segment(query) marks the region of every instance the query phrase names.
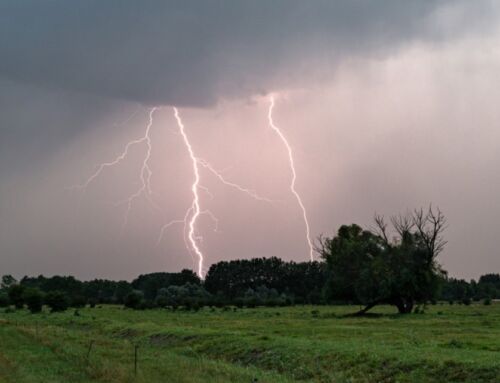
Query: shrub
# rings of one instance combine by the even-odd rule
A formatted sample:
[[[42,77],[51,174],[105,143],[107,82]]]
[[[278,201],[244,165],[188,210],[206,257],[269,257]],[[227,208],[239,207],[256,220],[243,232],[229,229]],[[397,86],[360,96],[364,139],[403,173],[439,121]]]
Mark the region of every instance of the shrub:
[[[271,307],[280,306],[284,306],[293,302],[292,298],[284,294],[279,294],[277,290],[273,288],[270,289],[265,286],[261,286],[254,290],[249,288],[246,292],[241,302],[248,308],[253,308],[259,306],[267,306]],[[236,301],[237,306],[239,306],[238,301]]]
[[[87,303],[87,299],[82,295],[74,295],[71,300],[71,307],[77,308],[81,308],[85,307]]]
[[[484,305],[491,305],[491,299],[492,298],[488,297],[484,299],[483,302]]]
[[[67,310],[69,306],[69,300],[65,293],[64,293],[60,291],[52,291],[48,293],[47,294],[45,298],[45,304],[49,306],[51,310],[51,312],[61,312]]]
[[[185,285],[179,286],[172,285],[167,288],[163,288],[159,290],[155,302],[161,307],[171,306],[174,310],[181,306],[185,307],[188,311],[192,309],[197,310],[201,307],[209,304],[212,300],[211,296],[202,286],[191,283],[186,283]]]
[[[23,301],[27,306],[31,313],[38,313],[42,311],[43,301],[43,294],[39,289],[35,288],[26,288],[23,292]]]
[[[471,304],[471,299],[468,297],[464,298],[463,298],[461,302],[465,305],[467,305],[467,306]]]
[[[155,299],[155,305],[158,307],[164,308],[168,306],[169,306],[169,298],[167,288],[161,288],[160,290],[159,288],[157,295]]]
[[[0,291],[0,307],[8,307],[10,305],[10,301],[7,293],[3,292]]]
[[[135,309],[140,307],[143,300],[143,296],[142,292],[135,290],[125,296],[124,303],[125,307],[131,308]]]
[[[155,304],[157,307],[164,308],[168,306],[168,298],[164,295],[158,295],[155,300]]]
[[[425,312],[425,305],[421,306],[422,305],[417,305],[414,309],[414,314],[424,314]]]
[[[24,304],[23,297],[23,293],[25,288],[21,285],[17,284],[12,284],[9,288],[8,292],[10,303],[14,305],[17,309],[19,309],[23,308]]]

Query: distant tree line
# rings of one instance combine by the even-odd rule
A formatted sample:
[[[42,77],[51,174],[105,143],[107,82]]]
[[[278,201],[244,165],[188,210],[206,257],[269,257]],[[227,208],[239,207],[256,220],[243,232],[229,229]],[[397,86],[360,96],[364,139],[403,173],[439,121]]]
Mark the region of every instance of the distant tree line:
[[[500,274],[485,274],[478,279],[478,281],[472,280],[468,282],[463,279],[448,278],[443,283],[440,290],[440,299],[451,303],[461,303],[468,304],[472,301],[476,301],[485,300],[485,302],[489,302],[493,299],[500,299]]]
[[[63,311],[70,307],[79,308],[88,305],[92,307],[101,304],[122,304],[129,308],[142,309],[158,307],[197,309],[203,306],[213,306],[220,307],[231,305],[240,307],[279,306],[298,304],[363,304],[364,302],[356,297],[354,291],[333,290],[326,263],[322,262],[307,262],[301,263],[285,262],[277,258],[257,259],[220,262],[212,266],[204,283],[191,270],[184,270],[179,273],[156,273],[141,275],[132,282],[102,280],[80,281],[72,277],[24,277],[19,282],[9,275],[3,276],[0,291],[0,307],[13,306],[17,308],[27,307],[33,312],[40,312],[44,303],[53,311]],[[500,274],[487,274],[480,277],[478,281],[443,277],[438,282],[439,288],[434,300],[446,301],[450,303],[469,304],[473,301],[482,301],[489,302],[493,299],[500,299]]]
[[[196,310],[204,306],[221,307],[231,305],[240,307],[279,306],[298,304],[353,304],[365,306],[359,313],[363,313],[380,303],[395,305],[400,313],[410,313],[417,305],[439,301],[468,304],[472,301],[482,300],[488,304],[493,299],[500,299],[500,274],[484,274],[477,282],[448,278],[435,259],[446,243],[442,236],[445,225],[445,219],[441,212],[430,207],[428,211],[419,210],[403,215],[392,217],[389,224],[380,216],[376,216],[373,230],[365,230],[356,224],[341,226],[334,237],[319,237],[317,249],[322,261],[308,262],[287,262],[275,257],[244,260],[222,261],[211,265],[203,282],[191,269],[175,273],[161,272],[141,275],[131,282],[97,279],[89,281],[80,281],[71,276],[35,277],[25,277],[18,281],[8,274],[2,277],[0,288],[0,307],[28,308],[33,313],[41,311],[44,304],[53,312],[89,305],[93,307],[100,304],[120,304],[133,309],[162,308]]]
[[[142,309],[158,307],[197,309],[203,306],[215,306],[220,307],[230,305],[253,307],[260,306],[278,306],[296,304],[323,304],[322,289],[326,279],[326,264],[322,262],[307,262],[301,263],[287,262],[274,257],[222,262],[212,265],[203,282],[192,270],[183,270],[177,273],[160,272],[141,275],[131,282],[98,279],[89,281],[80,281],[71,276],[35,277],[25,277],[18,281],[9,275],[3,276],[0,288],[0,307],[13,306],[17,308],[27,307],[33,312],[40,311],[44,303],[53,311],[61,311],[71,307],[78,308],[88,305],[92,307],[101,304],[121,304],[131,308]]]

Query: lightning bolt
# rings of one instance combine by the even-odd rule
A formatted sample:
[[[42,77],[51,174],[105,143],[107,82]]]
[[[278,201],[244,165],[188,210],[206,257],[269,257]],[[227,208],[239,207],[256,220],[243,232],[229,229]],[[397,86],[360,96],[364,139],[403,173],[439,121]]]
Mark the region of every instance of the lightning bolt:
[[[127,143],[123,151],[113,160],[108,162],[104,162],[99,165],[94,173],[90,175],[84,183],[72,187],[72,189],[80,189],[85,193],[90,184],[103,173],[105,169],[119,165],[128,155],[131,147],[145,143],[146,145],[146,153],[141,168],[140,177],[142,184],[140,188],[127,199],[118,203],[117,205],[125,203],[127,204],[123,226],[127,224],[130,211],[134,200],[144,194],[149,202],[156,207],[151,197],[152,192],[150,183],[152,172],[149,166],[149,162],[151,155],[151,146],[150,131],[153,124],[153,115],[157,108],[153,107],[149,113],[149,119],[143,136],[137,139],[132,140]]]
[[[194,152],[187,135],[186,135],[184,126],[182,120],[176,107],[173,107],[174,115],[176,120],[185,145],[188,151],[192,164],[193,172],[195,177],[191,187],[193,198],[191,206],[188,210],[184,221],[187,222],[188,228],[188,239],[191,245],[192,250],[194,251],[198,258],[198,274],[202,279],[203,275],[203,266],[204,256],[198,245],[196,240],[198,239],[195,234],[195,227],[197,220],[201,214],[199,192],[200,175],[198,166],[199,162]]]
[[[265,201],[263,202],[273,203],[273,201],[267,198],[263,197],[259,195],[253,190],[246,188],[232,182],[226,180],[220,172],[216,170],[213,166],[206,161],[202,159],[198,159],[199,164],[211,172],[225,185],[235,189],[250,196],[250,197],[259,201]]]
[[[214,231],[218,231],[218,220],[212,212],[208,210],[201,210],[200,205],[200,201],[199,190],[204,190],[212,199],[213,196],[208,189],[200,184],[200,166],[211,172],[222,183],[227,186],[235,189],[257,200],[272,203],[273,201],[259,195],[253,190],[241,186],[235,183],[229,181],[207,161],[196,156],[185,130],[185,127],[180,116],[178,109],[174,107],[174,114],[179,130],[181,136],[189,154],[192,164],[194,176],[194,180],[191,187],[193,198],[191,205],[188,209],[184,218],[170,221],[162,227],[158,238],[157,245],[161,242],[165,230],[175,224],[184,224],[184,241],[189,252],[194,251],[198,259],[198,275],[203,278],[203,268],[204,256],[199,246],[197,241],[203,241],[202,237],[196,235],[196,225],[198,218],[202,215],[207,215],[214,221],[215,225]]]
[[[223,184],[247,195],[256,200],[273,203],[270,199],[261,196],[253,190],[229,181],[207,161],[196,156],[185,129],[184,125],[177,108],[173,107],[174,115],[181,135],[192,163],[194,178],[191,188],[193,198],[190,206],[187,210],[183,219],[173,220],[162,226],[158,240],[159,244],[166,229],[175,224],[184,224],[183,236],[186,247],[195,261],[193,253],[197,256],[198,274],[203,279],[204,267],[204,255],[198,243],[204,239],[196,233],[196,227],[199,217],[207,214],[215,223],[215,232],[218,228],[218,219],[208,210],[201,210],[199,190],[204,191],[213,198],[209,190],[200,184],[200,167],[209,171]],[[152,198],[151,178],[153,173],[149,164],[151,158],[152,144],[150,134],[153,123],[154,112],[159,108],[155,107],[149,111],[149,119],[143,136],[128,142],[121,153],[112,161],[101,163],[92,174],[88,177],[84,183],[74,186],[73,189],[80,189],[85,193],[87,189],[106,169],[119,165],[129,154],[130,150],[133,146],[145,144],[146,150],[140,171],[141,185],[138,190],[116,205],[126,204],[126,208],[123,227],[127,225],[130,212],[134,201],[143,195],[153,207],[160,209]],[[302,209],[307,229],[307,237],[311,250],[311,260],[312,258],[312,246],[309,234],[309,227],[304,206],[298,194],[295,190],[295,182],[296,178],[291,149],[285,138],[272,121],[272,110],[274,106],[274,99],[271,99],[271,104],[269,112],[269,119],[271,127],[275,130],[288,148],[293,177],[291,185],[291,189],[298,201]]]
[[[310,227],[308,222],[306,209],[299,194],[295,189],[296,177],[297,179],[293,155],[293,151],[286,138],[279,128],[274,124],[273,117],[273,112],[275,104],[274,96],[271,96],[270,101],[270,105],[268,111],[268,119],[269,125],[275,132],[279,137],[287,149],[289,161],[290,168],[292,175],[290,186],[290,190],[295,197],[302,212],[304,222],[306,231],[306,237],[307,243],[309,247],[309,252],[310,260],[314,261],[313,246],[310,236]]]
[[[155,107],[150,110],[149,117],[149,121],[147,125],[145,135],[141,138],[146,144],[146,154],[143,161],[140,174],[142,184],[140,188],[128,198],[122,202],[127,204],[123,226],[126,226],[128,222],[128,217],[130,213],[133,201],[138,198],[143,194],[144,194],[149,203],[156,208],[159,209],[159,208],[154,202],[151,197],[152,195],[152,191],[150,181],[151,181],[152,171],[149,165],[149,161],[151,157],[151,152],[152,148],[150,136],[150,131],[153,124],[153,115],[157,108]]]

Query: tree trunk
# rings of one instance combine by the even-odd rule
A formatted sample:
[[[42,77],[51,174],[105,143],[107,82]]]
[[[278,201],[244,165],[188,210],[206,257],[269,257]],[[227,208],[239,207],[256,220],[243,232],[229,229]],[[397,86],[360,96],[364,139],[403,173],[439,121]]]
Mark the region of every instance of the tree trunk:
[[[359,316],[363,315],[368,311],[379,303],[380,302],[373,302],[365,306],[365,307],[354,314],[355,316]]]
[[[412,312],[414,304],[414,301],[411,299],[398,298],[394,303],[398,309],[399,313],[402,314],[407,314]]]

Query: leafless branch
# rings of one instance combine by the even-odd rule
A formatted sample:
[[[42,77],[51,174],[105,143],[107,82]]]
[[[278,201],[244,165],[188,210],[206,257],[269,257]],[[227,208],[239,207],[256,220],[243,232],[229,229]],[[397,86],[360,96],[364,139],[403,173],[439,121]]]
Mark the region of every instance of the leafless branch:
[[[430,205],[426,213],[422,208],[414,211],[413,218],[413,222],[417,230],[429,253],[430,260],[431,259],[435,258],[444,248],[447,242],[442,235],[447,226],[447,222],[445,217],[438,207],[435,211]]]
[[[387,230],[388,225],[385,221],[384,216],[380,215],[376,213],[374,217],[375,226],[373,230],[372,231],[376,234],[380,236],[383,240],[386,246],[390,246],[390,242],[388,237]]]
[[[407,234],[411,232],[411,231],[415,225],[414,220],[410,213],[408,213],[403,215],[401,214],[391,217],[391,222],[394,228],[400,236],[402,238]]]

